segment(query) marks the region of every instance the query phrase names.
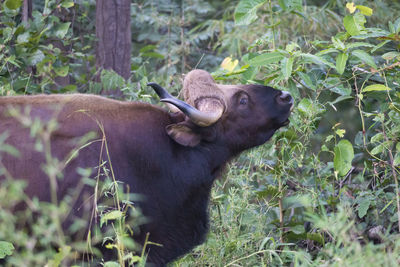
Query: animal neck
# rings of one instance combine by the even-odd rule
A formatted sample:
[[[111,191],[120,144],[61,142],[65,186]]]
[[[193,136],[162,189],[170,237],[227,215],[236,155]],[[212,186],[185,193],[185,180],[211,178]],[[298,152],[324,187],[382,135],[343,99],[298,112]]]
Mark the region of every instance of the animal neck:
[[[221,174],[227,164],[234,156],[228,148],[224,145],[216,143],[211,143],[213,144],[205,144],[201,146],[201,150],[209,166],[209,170],[211,170],[211,174],[214,180],[215,179]]]

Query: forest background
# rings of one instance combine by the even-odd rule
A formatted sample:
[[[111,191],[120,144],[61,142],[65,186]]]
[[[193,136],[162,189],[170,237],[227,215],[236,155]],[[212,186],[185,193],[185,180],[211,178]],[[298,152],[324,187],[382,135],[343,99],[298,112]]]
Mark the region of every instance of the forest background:
[[[267,144],[243,154],[230,164],[224,177],[216,181],[210,204],[211,228],[206,242],[170,266],[400,266],[400,200],[398,179],[400,168],[400,91],[399,82],[400,2],[384,0],[346,2],[338,0],[317,1],[307,0],[176,1],[172,0],[133,1],[35,0],[4,0],[0,7],[0,95],[77,92],[103,94],[118,98],[156,103],[157,99],[145,85],[150,81],[157,82],[177,96],[182,84],[182,75],[195,68],[207,69],[221,83],[258,83],[289,91],[296,100],[290,125],[279,131]],[[7,181],[0,186],[0,259],[5,258],[8,266],[66,266],[80,263],[74,256],[89,250],[100,260],[102,254],[88,243],[70,239],[59,231],[55,217],[68,211],[68,199],[56,205],[30,200],[32,210],[13,214],[8,210],[27,197],[23,193],[24,183]],[[119,250],[119,258],[103,265],[117,266],[125,260],[143,267],[146,255],[134,251],[135,245],[129,240],[129,225],[125,220],[126,211],[105,209],[100,224],[114,222],[125,227],[117,227],[106,237],[111,243],[110,248]],[[0,153],[17,153],[3,143],[6,136],[0,133]],[[38,132],[47,130],[46,126],[31,121],[28,126]],[[19,224],[29,222],[32,226],[31,232],[17,230]],[[113,196],[123,193],[106,186]],[[85,224],[78,221],[74,225],[76,231]]]

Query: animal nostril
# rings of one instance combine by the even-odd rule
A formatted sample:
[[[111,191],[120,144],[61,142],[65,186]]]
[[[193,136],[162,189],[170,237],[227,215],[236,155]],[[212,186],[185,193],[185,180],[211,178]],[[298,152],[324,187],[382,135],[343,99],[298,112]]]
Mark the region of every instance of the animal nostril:
[[[285,95],[287,96],[282,96],[281,99],[285,102],[290,102],[291,98],[291,96],[289,95]]]
[[[280,99],[282,103],[292,103],[293,101],[293,99],[289,93],[285,91],[282,91],[281,95],[279,95],[279,99]]]

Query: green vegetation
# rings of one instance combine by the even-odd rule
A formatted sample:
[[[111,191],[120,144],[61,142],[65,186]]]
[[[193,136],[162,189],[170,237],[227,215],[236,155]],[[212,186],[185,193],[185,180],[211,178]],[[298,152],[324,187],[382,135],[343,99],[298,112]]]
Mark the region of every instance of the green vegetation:
[[[231,163],[223,177],[216,181],[210,203],[210,231],[206,242],[170,266],[310,266],[400,266],[400,73],[400,4],[396,1],[383,0],[346,2],[338,0],[316,1],[278,0],[204,1],[197,0],[181,1],[133,1],[132,6],[132,77],[127,81],[112,71],[103,70],[98,81],[95,65],[94,1],[34,1],[32,19],[25,23],[20,16],[22,1],[6,0],[0,6],[0,95],[77,92],[99,93],[102,88],[123,90],[125,99],[152,102],[152,93],[145,86],[148,81],[158,82],[176,94],[181,87],[181,75],[195,68],[207,69],[220,83],[260,83],[291,92],[296,102],[290,125],[276,133],[267,144],[243,154]],[[73,258],[76,252],[92,251],[101,258],[95,247],[62,232],[57,216],[68,213],[72,197],[50,204],[27,198],[23,193],[24,183],[6,179],[0,186],[0,258],[7,258],[10,265],[51,266],[81,264]],[[100,206],[101,222],[111,225],[106,237],[119,252],[119,259],[104,266],[114,266],[124,258],[133,263],[144,263],[145,255],[133,253],[135,246],[127,236],[136,224],[141,224],[140,214],[129,205],[136,196],[124,194],[112,174],[112,166],[103,164],[101,170],[107,178],[103,185],[85,176],[85,170],[81,170],[84,182],[99,189],[111,201]],[[21,201],[29,203],[30,210],[13,214],[7,210]],[[43,131],[51,131],[51,127],[28,121],[26,127],[33,127],[39,139]],[[77,220],[70,231],[78,236],[82,234],[83,221]],[[18,153],[3,144],[5,134],[0,136],[0,153]],[[17,230],[27,223],[32,225],[30,232]],[[124,221],[128,212],[133,214],[129,223]],[[99,234],[90,242],[102,242]],[[59,81],[67,76],[68,84]]]

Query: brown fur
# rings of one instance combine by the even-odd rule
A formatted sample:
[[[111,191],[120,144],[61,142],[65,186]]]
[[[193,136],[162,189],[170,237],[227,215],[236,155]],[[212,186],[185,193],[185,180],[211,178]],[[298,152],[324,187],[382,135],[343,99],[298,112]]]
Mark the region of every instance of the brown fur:
[[[36,141],[28,127],[23,126],[18,118],[10,116],[9,108],[16,109],[27,118],[38,119],[45,123],[54,118],[58,123],[58,127],[50,136],[51,150],[52,156],[64,163],[72,149],[76,149],[77,139],[91,131],[97,135],[88,141],[89,145],[79,150],[78,156],[62,166],[62,175],[58,172],[57,197],[62,200],[69,192],[79,196],[67,220],[72,220],[77,216],[81,217],[90,214],[90,210],[82,211],[81,206],[91,200],[86,197],[94,193],[89,188],[85,193],[78,190],[83,178],[77,173],[77,168],[89,168],[93,170],[91,177],[95,179],[100,156],[107,161],[111,160],[116,179],[129,188],[130,192],[141,194],[144,198],[143,202],[136,203],[150,220],[134,237],[139,243],[143,243],[146,233],[150,232],[150,241],[162,244],[164,247],[148,246],[149,262],[162,266],[188,252],[195,246],[203,242],[207,232],[208,220],[207,209],[210,192],[213,182],[230,159],[245,150],[262,144],[268,140],[278,128],[286,124],[292,104],[276,101],[282,93],[269,87],[258,85],[228,86],[216,85],[209,74],[203,71],[195,71],[188,74],[184,88],[188,101],[201,102],[204,96],[218,102],[223,95],[225,112],[215,124],[207,127],[200,127],[194,124],[181,113],[172,114],[154,105],[132,102],[123,102],[92,95],[73,94],[69,95],[51,95],[0,97],[0,132],[7,132],[8,138],[4,141],[21,152],[18,158],[6,153],[1,154],[0,161],[12,177],[26,180],[29,184],[25,192],[31,197],[35,196],[44,201],[50,201],[50,192],[49,181],[42,169],[45,158],[42,153],[35,150]],[[103,135],[103,128],[111,158],[101,155],[102,147],[100,142]],[[197,92],[192,94],[188,88],[195,88]],[[0,179],[5,179],[4,174]],[[202,92],[202,96],[196,94]]]
[[[226,108],[226,102],[224,94],[218,87],[211,75],[206,71],[197,69],[190,72],[185,76],[183,88],[182,93],[186,102],[202,111],[210,111],[221,108],[224,109]]]

